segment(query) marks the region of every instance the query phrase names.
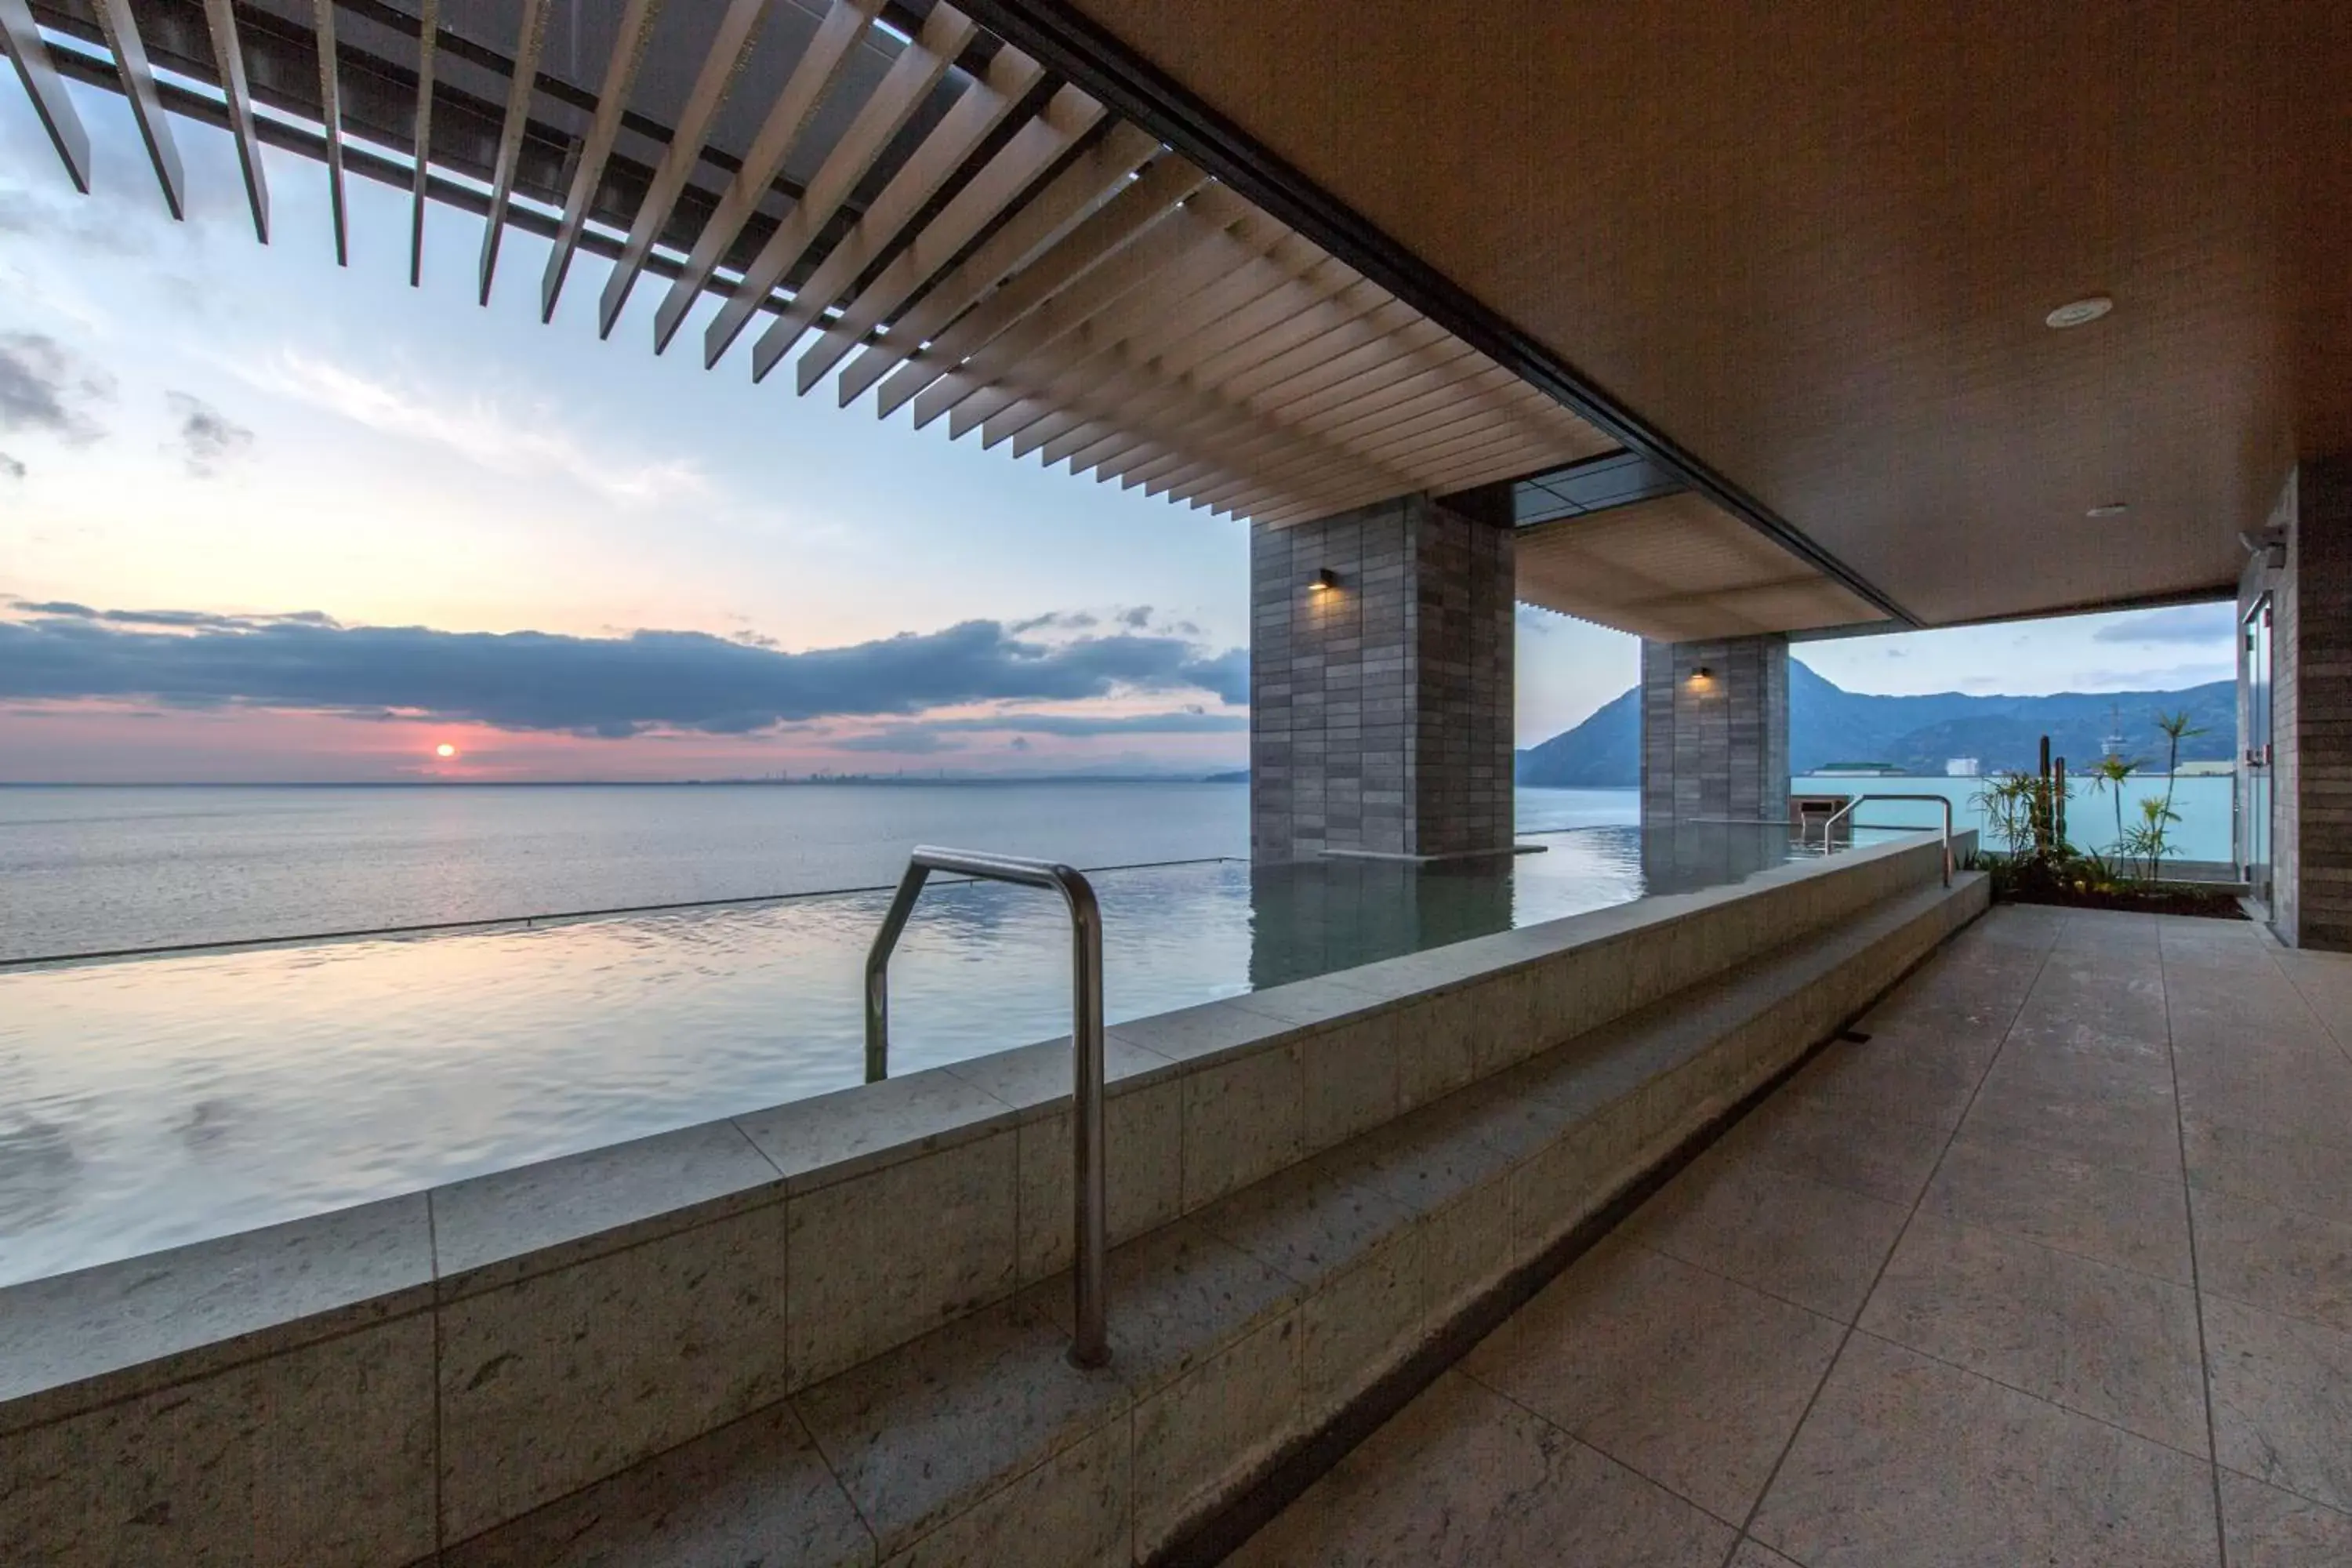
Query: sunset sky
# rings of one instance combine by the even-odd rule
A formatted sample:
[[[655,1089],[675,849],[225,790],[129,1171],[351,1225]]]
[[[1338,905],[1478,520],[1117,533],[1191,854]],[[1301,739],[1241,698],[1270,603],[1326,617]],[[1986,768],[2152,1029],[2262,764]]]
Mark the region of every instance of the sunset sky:
[[[1041,468],[819,395],[796,398],[788,372],[753,387],[741,352],[707,373],[690,350],[650,351],[656,289],[640,287],[609,342],[597,341],[593,311],[606,264],[580,257],[552,326],[537,321],[544,241],[509,230],[490,307],[473,301],[480,219],[446,207],[429,213],[425,287],[406,284],[407,194],[352,180],[352,265],[334,267],[323,168],[287,153],[270,158],[274,244],[256,245],[226,134],[178,121],[191,214],[170,221],[119,97],[75,89],[95,146],[96,192],[77,196],[14,84],[0,92],[0,781],[688,777],[829,771],[1211,770],[1246,760],[1246,526]],[[1854,689],[2019,691],[2172,687],[2229,675],[2229,612],[2216,607],[1807,645],[1800,657]],[[1520,615],[1519,738],[1527,745],[1578,721],[1634,679],[1637,645],[1627,637],[1528,609]]]

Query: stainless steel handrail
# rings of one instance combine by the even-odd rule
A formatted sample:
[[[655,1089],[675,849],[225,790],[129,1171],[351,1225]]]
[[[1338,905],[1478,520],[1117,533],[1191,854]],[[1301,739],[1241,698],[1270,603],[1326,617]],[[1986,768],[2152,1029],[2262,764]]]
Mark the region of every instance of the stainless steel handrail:
[[[1047,861],[925,846],[915,848],[867,957],[866,971],[866,1079],[871,1083],[887,1077],[887,963],[930,872],[938,871],[1059,891],[1067,905],[1072,925],[1074,1101],[1074,1338],[1068,1359],[1080,1367],[1097,1367],[1108,1360],[1106,1315],[1107,1193],[1103,1119],[1105,1041],[1100,911],[1087,876],[1068,866]]]
[[[1840,821],[1848,817],[1865,802],[1902,802],[1937,804],[1942,808],[1942,862],[1943,886],[1949,888],[1955,871],[1951,842],[1955,822],[1953,805],[1948,796],[1926,794],[1873,794],[1856,795],[1825,819],[1822,827],[1822,849],[1825,856],[1832,852],[1834,828]]]

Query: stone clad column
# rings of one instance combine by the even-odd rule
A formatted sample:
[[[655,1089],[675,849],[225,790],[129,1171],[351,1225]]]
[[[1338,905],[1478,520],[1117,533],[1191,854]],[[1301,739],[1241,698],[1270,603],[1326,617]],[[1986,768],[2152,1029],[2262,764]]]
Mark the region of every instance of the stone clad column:
[[[1513,832],[1513,699],[1515,577],[1507,490],[1496,489],[1440,500],[1415,494],[1309,523],[1252,531],[1252,856],[1267,862],[1316,858],[1327,850],[1427,859],[1508,850]]]
[[[1668,644],[1644,639],[1642,649],[1642,818],[1644,826],[1664,826],[1697,819],[1786,821],[1790,779],[1788,642],[1784,635],[1770,635]]]
[[[2291,477],[2272,516],[2269,533],[2285,546],[2282,553],[2263,547],[2249,561],[2239,598],[2242,617],[2264,592],[2273,595],[2270,910],[2272,928],[2290,946],[2352,952],[2352,453],[2303,463]],[[2258,736],[2241,734],[2241,766]]]

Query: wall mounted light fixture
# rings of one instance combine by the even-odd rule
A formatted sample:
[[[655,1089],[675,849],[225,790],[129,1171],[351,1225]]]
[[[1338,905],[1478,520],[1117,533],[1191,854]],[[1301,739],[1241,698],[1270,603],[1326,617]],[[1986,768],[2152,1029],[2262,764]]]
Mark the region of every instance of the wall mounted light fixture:
[[[1699,666],[1694,669],[1692,677],[1693,681],[1703,683],[1713,679],[1713,672],[1710,667]]]
[[[1339,578],[1336,573],[1328,568],[1317,570],[1309,584],[1309,592],[1321,593],[1335,589],[1339,584]]]

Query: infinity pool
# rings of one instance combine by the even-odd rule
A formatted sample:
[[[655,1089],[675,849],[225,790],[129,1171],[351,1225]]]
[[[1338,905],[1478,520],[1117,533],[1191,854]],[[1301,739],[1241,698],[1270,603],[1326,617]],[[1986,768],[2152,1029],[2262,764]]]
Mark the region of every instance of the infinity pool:
[[[887,899],[877,892],[457,933],[170,954],[132,961],[0,968],[0,1283],[9,1283],[325,1210],[849,1086],[863,1078],[861,964]],[[1535,837],[1548,849],[1501,862],[1422,868],[1349,860],[1265,869],[1229,860],[1100,872],[1108,1015],[1112,1023],[1657,893],[1737,881],[1789,856],[1785,832],[1762,826],[1683,827],[1676,836],[1612,827]],[[1069,1026],[1066,920],[1052,896],[996,885],[938,882],[927,893],[892,964],[892,1071],[911,1071],[1056,1035]]]

